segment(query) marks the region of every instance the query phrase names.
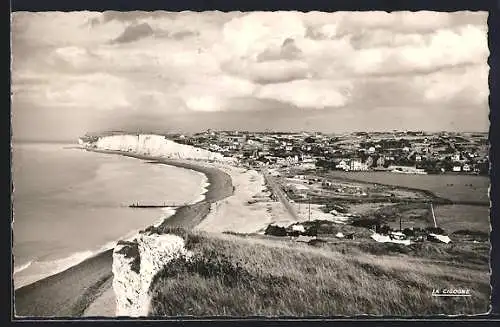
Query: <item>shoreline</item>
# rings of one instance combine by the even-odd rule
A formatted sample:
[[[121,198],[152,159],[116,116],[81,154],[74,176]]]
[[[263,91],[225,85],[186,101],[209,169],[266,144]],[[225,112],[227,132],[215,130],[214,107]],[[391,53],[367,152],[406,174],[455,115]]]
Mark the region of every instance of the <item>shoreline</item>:
[[[84,315],[86,309],[103,293],[111,289],[112,273],[113,249],[108,249],[96,254],[73,266],[63,271],[14,290],[12,286],[15,297],[15,317],[76,317]],[[82,149],[84,150],[110,154],[115,154],[192,170],[206,175],[208,185],[201,201],[178,207],[174,213],[156,226],[174,226],[192,229],[202,221],[210,211],[211,204],[231,196],[234,191],[231,176],[219,169],[200,164],[192,160],[173,159],[159,158],[145,155],[116,151]]]

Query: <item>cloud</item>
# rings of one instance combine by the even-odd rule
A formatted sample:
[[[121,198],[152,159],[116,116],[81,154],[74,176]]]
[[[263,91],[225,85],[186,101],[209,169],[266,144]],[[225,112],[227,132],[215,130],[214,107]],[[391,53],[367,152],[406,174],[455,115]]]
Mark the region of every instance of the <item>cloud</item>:
[[[289,38],[293,39],[304,36],[306,29],[300,17],[295,12],[279,12],[280,19],[276,19],[276,13],[270,12],[253,12],[245,15],[241,17],[237,17],[224,24],[223,29],[224,42],[234,56],[239,56],[244,55],[255,59],[261,52],[273,46],[281,46],[285,40]]]
[[[185,101],[187,107],[192,110],[199,111],[219,111],[230,110],[229,99],[234,98],[249,96],[255,91],[256,87],[254,84],[246,80],[230,76],[223,75],[221,76],[208,76],[198,81],[183,85],[174,93]]]
[[[198,114],[218,116],[220,120],[234,112],[230,122],[235,122],[236,113],[256,112],[276,120],[287,111],[293,112],[296,119],[302,111],[305,121],[318,126],[328,126],[320,120],[335,112],[354,124],[360,113],[384,112],[381,108],[401,108],[403,114],[424,124],[421,115],[414,112],[439,108],[443,119],[455,119],[447,108],[458,107],[463,115],[469,115],[469,110],[478,110],[487,116],[488,74],[488,55],[486,13],[460,12],[454,13],[412,12],[338,12],[334,13],[266,12],[188,12],[172,13],[160,12],[136,12],[16,13],[12,15],[13,86],[16,102],[37,107],[98,112],[113,112],[127,120],[141,112],[147,118],[168,120],[168,116]]]
[[[299,108],[307,108],[322,109],[330,107],[341,107],[346,105],[349,101],[352,84],[346,81],[342,82],[336,82],[325,80],[298,80],[287,83],[273,84],[262,86],[256,93],[257,97],[265,99],[273,99],[288,103]]]
[[[175,18],[178,14],[177,12],[155,11],[150,12],[144,11],[126,11],[122,12],[112,11],[105,11],[98,16],[92,18],[88,20],[88,26],[95,27],[99,25],[106,24],[114,21],[128,23],[133,23],[137,24],[141,20],[150,18],[155,19]]]
[[[146,23],[139,24],[133,25],[127,27],[119,36],[112,41],[112,43],[126,43],[136,41],[143,38],[150,36],[154,34],[154,32],[150,25]]]
[[[47,101],[57,106],[74,107],[82,107],[91,108],[95,110],[128,107],[129,103],[127,100],[127,91],[132,91],[132,87],[126,81],[111,75],[101,73],[71,77],[59,76],[43,90]]]
[[[297,46],[293,38],[286,38],[280,48],[271,48],[273,47],[267,49],[263,52],[257,55],[257,61],[260,62],[272,60],[297,60],[301,58],[302,52]]]
[[[307,78],[309,75],[309,68],[308,64],[302,61],[294,60],[290,61],[286,60],[278,60],[258,62],[248,59],[239,59],[228,62],[222,64],[222,69],[228,73],[246,78],[256,83],[264,84],[275,83],[289,82],[294,80]]]
[[[451,71],[443,72],[437,72],[433,74],[425,76],[419,76],[414,78],[415,85],[423,89],[424,97],[425,100],[432,103],[450,103],[456,106],[464,106],[473,109],[476,105],[487,104],[489,94],[488,83],[488,78],[489,66],[481,65],[460,67]]]
[[[180,31],[169,34],[169,36],[176,40],[182,40],[189,37],[198,36],[199,34],[198,32],[187,30],[183,30],[185,31]]]

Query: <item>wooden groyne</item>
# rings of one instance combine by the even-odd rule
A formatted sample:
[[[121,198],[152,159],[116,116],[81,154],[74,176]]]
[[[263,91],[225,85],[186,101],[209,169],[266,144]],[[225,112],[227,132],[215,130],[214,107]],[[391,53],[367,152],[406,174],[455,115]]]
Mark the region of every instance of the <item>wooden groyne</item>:
[[[145,204],[135,203],[130,205],[127,207],[134,208],[158,208],[175,207],[179,207],[184,206],[187,204],[181,203],[175,203],[165,204],[167,203],[159,204]]]

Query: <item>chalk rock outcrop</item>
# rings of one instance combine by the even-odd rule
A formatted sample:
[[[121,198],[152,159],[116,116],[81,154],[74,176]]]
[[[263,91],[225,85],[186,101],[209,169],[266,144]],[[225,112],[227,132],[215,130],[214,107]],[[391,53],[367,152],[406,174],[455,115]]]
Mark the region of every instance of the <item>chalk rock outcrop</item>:
[[[191,253],[185,248],[185,243],[182,237],[171,234],[157,235],[159,234],[140,233],[134,241],[119,241],[113,252],[113,288],[116,298],[116,316],[140,317],[148,314],[150,302],[150,295],[148,291],[154,276],[162,269],[173,259],[180,257],[190,257]]]
[[[188,145],[177,143],[167,139],[163,136],[150,134],[141,134],[139,135],[119,135],[105,136],[101,137],[96,141],[87,145],[102,150],[108,150],[130,152],[141,154],[168,158],[183,159],[206,160],[225,162],[235,160],[231,158],[225,157],[222,154]]]

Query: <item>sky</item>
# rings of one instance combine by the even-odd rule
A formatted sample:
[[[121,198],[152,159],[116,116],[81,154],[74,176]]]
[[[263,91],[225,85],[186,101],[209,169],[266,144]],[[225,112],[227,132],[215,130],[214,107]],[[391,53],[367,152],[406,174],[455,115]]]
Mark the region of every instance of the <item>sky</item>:
[[[343,132],[350,131],[379,131],[399,129],[434,131],[487,131],[489,127],[488,112],[488,77],[487,12],[337,12],[333,13],[303,12],[113,12],[16,12],[11,15],[12,63],[12,126],[14,139],[47,140],[74,139],[88,132],[117,130],[159,132],[192,132],[213,129]]]

